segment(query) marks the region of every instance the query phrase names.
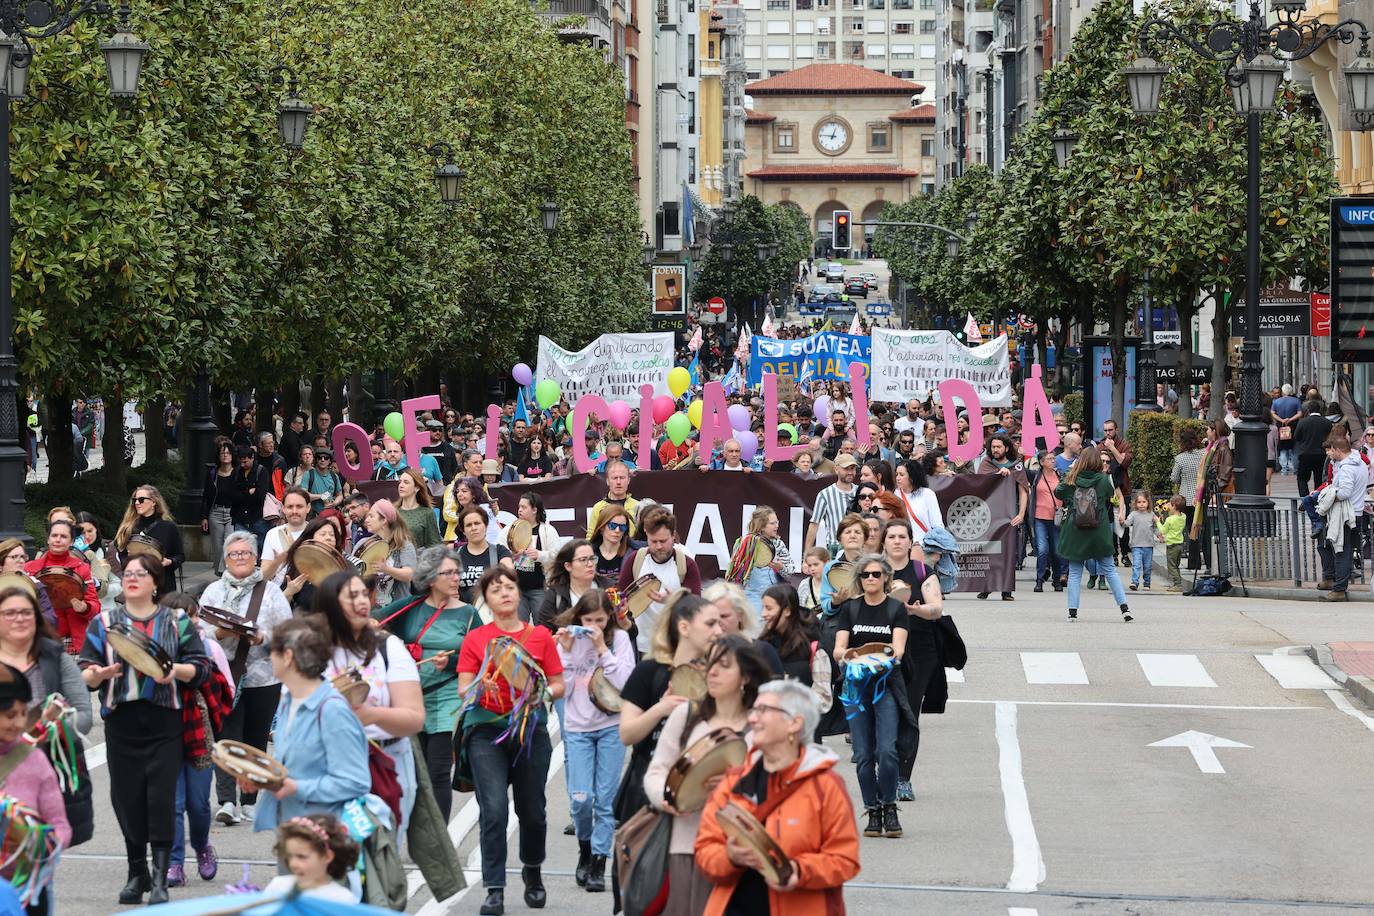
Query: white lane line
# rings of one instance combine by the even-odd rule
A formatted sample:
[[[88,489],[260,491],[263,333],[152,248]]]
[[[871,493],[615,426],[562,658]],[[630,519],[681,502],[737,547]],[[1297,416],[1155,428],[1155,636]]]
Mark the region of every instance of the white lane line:
[[[481,886],[481,849],[480,844],[472,850],[463,868],[466,886],[456,894],[444,900],[430,900],[418,911],[417,916],[439,916],[447,913],[473,889]],[[564,765],[564,746],[561,741],[553,746],[546,785],[551,785]],[[520,825],[512,802],[508,811],[508,840],[514,835]],[[557,722],[554,718],[550,723],[550,739],[557,735]]]
[[[1322,690],[1335,689],[1339,686],[1317,666],[1311,659],[1304,655],[1262,655],[1258,654],[1254,656],[1261,666],[1285,689],[1317,689]]]
[[[1046,876],[1046,869],[1029,807],[1028,797],[1022,772],[1022,757],[1017,730],[1017,708],[1015,704],[999,702],[995,708],[995,732],[999,750],[999,770],[1004,799],[1005,819],[1012,842],[1013,861],[1012,872],[1007,884],[1008,891],[1034,892]]]
[[[1018,907],[1008,907],[1008,916],[1038,916],[1038,910],[1034,908]]]
[[[103,766],[106,762],[106,745],[102,743],[85,748],[85,756],[88,770],[93,770]]]
[[[1325,690],[1325,694],[1339,710],[1365,725],[1368,729],[1374,732],[1374,718],[1357,709],[1340,690]]]
[[[1217,686],[1195,654],[1137,654],[1137,660],[1151,686],[1160,687],[1192,687],[1213,688]]]
[[[945,668],[945,671],[948,683],[965,683],[965,676],[962,670],[951,668]]]
[[[1019,700],[1009,701],[987,699],[949,699],[950,704],[999,704],[1006,702],[1017,705],[1057,707],[1087,707],[1206,710],[1223,711],[1272,711],[1323,710],[1328,707],[1299,705],[1285,706],[1264,706],[1185,704],[1134,702],[1068,701]]]
[[[1078,652],[1020,652],[1026,680],[1028,684],[1045,684],[1088,685],[1089,681]]]

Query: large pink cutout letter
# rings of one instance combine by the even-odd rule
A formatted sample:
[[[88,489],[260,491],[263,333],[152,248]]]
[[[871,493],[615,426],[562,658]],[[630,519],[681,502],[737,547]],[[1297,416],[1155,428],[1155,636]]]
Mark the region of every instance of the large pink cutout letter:
[[[428,443],[428,431],[419,431],[416,422],[419,413],[429,410],[437,410],[442,406],[438,394],[425,396],[403,400],[401,406],[403,428],[405,432],[404,443],[407,466],[419,470],[421,466],[421,448]]]
[[[596,463],[587,452],[586,443],[586,431],[589,427],[590,415],[594,414],[600,419],[608,419],[610,405],[599,395],[587,394],[579,398],[574,407],[570,427],[573,432],[573,454],[574,466],[580,474],[595,470]]]
[[[1060,440],[1056,423],[1045,393],[1041,377],[1042,370],[1039,363],[1031,365],[1031,377],[1023,382],[1023,420],[1021,438],[1021,453],[1024,458],[1035,454],[1034,450],[1036,439],[1043,439],[1047,450],[1052,451],[1058,447]]]
[[[487,408],[487,420],[484,446],[486,459],[498,460],[499,429],[501,414],[501,408],[495,404],[489,404]]]
[[[345,479],[354,482],[370,480],[373,470],[370,443],[365,430],[354,422],[341,422],[334,427],[331,439],[337,467]],[[359,463],[355,465],[349,462],[346,455],[345,447],[348,442],[355,444],[359,457]]]
[[[653,385],[646,384],[641,387],[641,397],[638,414],[638,467],[642,470],[649,470],[653,467],[651,455],[654,449],[654,427],[652,403],[655,389]]]
[[[762,382],[764,405],[764,453],[766,459],[773,462],[790,461],[794,455],[806,448],[802,445],[784,446],[778,442],[778,425],[779,414],[778,407],[777,376],[771,372],[763,372]]]
[[[717,441],[723,442],[732,437],[733,431],[728,415],[726,401],[721,381],[707,382],[702,392],[703,410],[700,434],[699,454],[701,463],[705,465],[709,463]]]
[[[949,455],[957,460],[973,460],[983,451],[983,432],[981,404],[976,391],[970,383],[956,379],[947,379],[939,384],[938,389],[947,435]],[[953,401],[957,398],[967,407],[970,427],[968,441],[963,443],[958,442],[957,417]]]
[[[849,369],[850,393],[854,411],[855,423],[854,433],[857,444],[861,449],[866,450],[872,445],[868,419],[869,414],[866,385],[866,377],[863,367],[858,364],[851,364]]]

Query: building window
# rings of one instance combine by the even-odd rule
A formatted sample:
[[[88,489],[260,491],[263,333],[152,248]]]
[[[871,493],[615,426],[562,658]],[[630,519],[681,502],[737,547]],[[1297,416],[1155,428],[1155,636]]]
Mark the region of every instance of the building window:
[[[688,0],[687,8],[689,12],[696,12],[696,0]]]
[[[935,10],[934,0],[920,0],[920,8],[923,10]]]
[[[851,9],[860,10],[864,9],[865,5],[864,0],[851,0],[850,5]]]
[[[869,0],[868,8],[872,9],[879,10],[886,8],[886,0]]]
[[[791,58],[791,50],[789,45],[773,45],[771,44],[767,46],[767,58],[771,60],[786,60]]]
[[[864,60],[864,46],[863,42],[845,42],[845,51],[847,59],[854,60]]]
[[[816,4],[816,9],[831,9],[831,0],[815,0]]]
[[[662,236],[677,236],[681,234],[680,221],[680,204],[676,201],[665,201],[662,205],[662,209],[660,214],[662,222]]]
[[[937,20],[921,20],[920,30],[921,34],[933,34],[936,32]]]
[[[750,60],[762,58],[762,49],[760,45],[745,45],[744,50],[744,56]]]
[[[867,47],[866,53],[869,58],[881,58],[886,56],[886,46],[879,44],[869,44]]]
[[[695,92],[688,92],[688,114],[687,133],[693,136],[696,132],[696,111],[697,109]]]
[[[893,30],[893,34],[902,35],[909,35],[914,33],[914,22],[895,22],[892,24]]]
[[[863,34],[864,30],[864,23],[862,18],[851,18],[849,21],[850,28],[849,30],[851,34]]]
[[[891,145],[890,124],[886,122],[869,122],[868,127],[868,152],[891,152]]]
[[[925,157],[930,157],[934,155],[934,139],[930,137],[926,137],[921,139],[921,155]]]
[[[803,59],[809,60],[815,58],[815,50],[813,46],[809,45],[797,45],[794,49],[795,57],[800,60]]]
[[[886,22],[881,19],[876,19],[870,18],[866,24],[866,31],[870,34],[883,34],[886,30]]]
[[[776,123],[774,127],[774,152],[785,153],[797,151],[796,139],[798,126],[794,123]]]
[[[697,179],[697,151],[695,147],[690,147],[688,151],[689,184],[695,184]]]
[[[795,0],[795,9],[799,11],[805,11],[813,9],[813,0]]]
[[[891,74],[893,76],[900,79],[914,79],[914,71],[910,70],[893,70]]]
[[[787,11],[791,9],[791,5],[790,0],[767,0],[767,10],[772,11]]]
[[[919,52],[921,59],[932,60],[936,58],[936,47],[932,45],[922,45],[919,50]]]
[[[921,187],[921,193],[926,196],[933,196],[935,189],[934,182],[928,181],[923,181]]]
[[[805,19],[799,19],[794,21],[794,29],[796,34],[801,35],[808,35],[814,33],[814,21]]]
[[[717,59],[716,44],[714,40],[708,41],[708,55],[709,59],[713,60]]]
[[[748,70],[746,73],[746,81],[753,81],[761,78],[761,72],[758,70]]]
[[[899,45],[895,44],[890,47],[890,57],[895,60],[908,60],[914,58],[914,46],[910,45]]]
[[[688,77],[696,77],[696,35],[692,34],[688,34],[687,39],[687,73]]]
[[[818,34],[830,34],[830,17],[821,17],[816,20],[816,25]]]
[[[769,78],[777,77],[782,75],[787,71],[779,69],[770,69],[767,74]]]
[[[774,20],[768,20],[766,24],[766,32],[771,35],[778,34],[789,34],[790,22],[786,19],[776,19]]]
[[[911,10],[913,7],[913,0],[892,0],[892,9],[897,10]]]
[[[821,60],[830,60],[834,58],[834,42],[819,42],[816,47],[816,59]]]

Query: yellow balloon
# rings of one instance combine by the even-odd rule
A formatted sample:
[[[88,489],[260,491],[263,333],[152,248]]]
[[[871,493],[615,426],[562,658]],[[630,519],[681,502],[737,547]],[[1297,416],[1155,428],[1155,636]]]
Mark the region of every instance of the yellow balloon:
[[[688,407],[687,414],[691,423],[694,428],[700,429],[702,421],[703,407],[703,401],[698,399],[693,401]]]
[[[668,388],[675,398],[680,397],[686,392],[690,385],[690,374],[686,368],[678,366],[672,369],[668,374],[667,380]]]

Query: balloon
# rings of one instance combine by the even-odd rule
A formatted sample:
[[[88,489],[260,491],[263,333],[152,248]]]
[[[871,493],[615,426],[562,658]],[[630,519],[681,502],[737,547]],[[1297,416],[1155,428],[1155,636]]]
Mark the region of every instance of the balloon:
[[[815,400],[814,405],[814,414],[817,421],[823,426],[829,426],[829,412],[830,400],[828,395],[822,395]]]
[[[738,404],[729,406],[727,413],[732,430],[748,430],[750,427],[750,414],[748,408],[743,405]]]
[[[513,368],[512,373],[512,377],[517,383],[523,387],[529,386],[533,380],[533,372],[527,364],[522,362],[516,364]]]
[[[693,401],[688,407],[687,414],[692,426],[699,429],[702,421],[703,407],[703,401],[699,399]]]
[[[613,425],[622,430],[627,428],[631,419],[631,407],[625,402],[621,400],[613,401],[609,406],[608,418]]]
[[[676,397],[680,397],[689,389],[691,382],[690,374],[686,368],[678,366],[672,369],[668,374],[667,381],[670,392]]]
[[[668,396],[658,396],[653,399],[652,406],[652,418],[655,423],[666,423],[675,412],[675,404],[672,398]]]
[[[743,431],[737,431],[734,436],[741,446],[741,459],[746,463],[752,461],[758,451],[759,445],[759,441],[756,435],[752,431],[745,430]]]
[[[667,435],[674,446],[679,446],[687,439],[691,429],[691,423],[686,415],[682,413],[674,413],[666,422],[665,426]]]
[[[390,412],[384,419],[383,427],[387,435],[398,442],[402,441],[404,437],[404,423],[402,415],[398,412]]]
[[[560,393],[560,387],[556,381],[549,379],[544,379],[537,384],[535,392],[538,406],[542,409],[548,409],[559,401]]]
[[[796,444],[799,440],[799,432],[793,424],[789,423],[779,424],[778,430],[785,432],[790,436],[792,444]]]

